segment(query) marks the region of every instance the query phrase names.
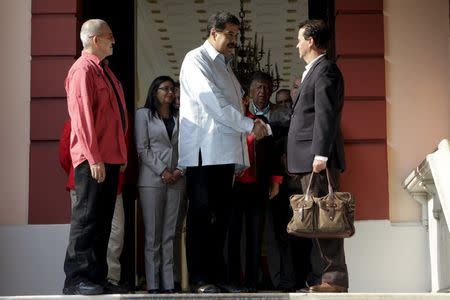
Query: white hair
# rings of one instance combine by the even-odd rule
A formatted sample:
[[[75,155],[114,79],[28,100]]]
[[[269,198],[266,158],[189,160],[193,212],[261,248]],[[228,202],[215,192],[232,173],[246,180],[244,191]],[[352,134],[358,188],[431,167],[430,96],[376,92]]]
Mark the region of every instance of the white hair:
[[[85,21],[82,26],[80,32],[80,38],[84,49],[90,47],[91,43],[91,38],[95,35],[101,34],[102,32],[101,31],[105,25],[108,26],[108,25],[104,20],[98,19],[92,19]]]

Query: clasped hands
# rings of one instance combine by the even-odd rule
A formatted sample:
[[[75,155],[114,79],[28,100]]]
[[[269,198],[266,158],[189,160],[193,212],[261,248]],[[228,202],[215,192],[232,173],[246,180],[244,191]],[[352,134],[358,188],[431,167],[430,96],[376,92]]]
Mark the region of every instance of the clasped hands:
[[[161,175],[162,182],[165,184],[172,184],[176,182],[182,175],[182,174],[181,170],[177,169],[176,169],[172,172],[171,172],[167,169],[165,169]]]
[[[268,131],[266,123],[260,119],[256,119],[254,122],[254,124],[251,134],[253,134],[257,140],[261,139],[268,135]]]

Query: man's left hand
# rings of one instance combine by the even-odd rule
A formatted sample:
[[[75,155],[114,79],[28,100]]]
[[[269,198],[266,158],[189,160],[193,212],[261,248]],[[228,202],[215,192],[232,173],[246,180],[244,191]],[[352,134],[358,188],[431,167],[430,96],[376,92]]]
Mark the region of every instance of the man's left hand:
[[[90,166],[92,179],[97,180],[98,183],[100,183],[104,182],[106,175],[105,167],[103,162],[102,162],[91,165]]]
[[[322,172],[321,171],[326,169],[326,161],[319,160],[315,159],[312,164],[313,172],[318,173]]]

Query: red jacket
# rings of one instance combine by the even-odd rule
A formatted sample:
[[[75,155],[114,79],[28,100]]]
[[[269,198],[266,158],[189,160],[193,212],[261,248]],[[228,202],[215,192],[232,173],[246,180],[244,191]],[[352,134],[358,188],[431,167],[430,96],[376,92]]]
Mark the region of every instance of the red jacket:
[[[75,190],[74,177],[74,169],[72,165],[72,161],[70,153],[70,143],[71,123],[70,119],[67,119],[64,124],[60,139],[59,146],[59,156],[60,164],[68,176],[66,187],[67,190]],[[117,194],[122,194],[122,186],[124,178],[123,172],[120,172],[118,185],[118,189]]]

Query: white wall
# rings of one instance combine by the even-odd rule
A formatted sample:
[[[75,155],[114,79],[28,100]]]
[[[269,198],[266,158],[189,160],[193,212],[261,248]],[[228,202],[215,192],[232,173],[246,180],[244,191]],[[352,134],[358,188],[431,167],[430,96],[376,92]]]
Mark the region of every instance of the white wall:
[[[349,292],[376,293],[422,293],[431,291],[431,282],[428,241],[428,236],[424,227],[418,223],[392,223],[386,220],[380,221],[360,221],[355,223],[356,232],[353,237],[345,240],[345,249],[349,278]]]
[[[449,0],[443,0],[425,1],[421,0],[384,0],[385,51],[386,69],[388,161],[390,208],[390,221],[397,221],[420,220],[420,206],[402,189],[401,184],[408,174],[424,160],[426,155],[434,151],[441,140],[445,138],[450,138],[449,59]]]
[[[426,232],[420,224],[403,224],[393,225],[388,221],[383,221],[362,221],[356,222],[356,233],[354,237],[345,240],[345,249],[350,282],[349,292],[381,293],[406,292],[430,292],[430,272]],[[26,225],[0,226],[0,296],[23,295],[42,295],[61,294],[64,280],[63,265],[69,230],[69,225]]]
[[[70,224],[63,224],[61,225],[6,225],[0,226],[0,296],[25,295],[37,295],[62,294],[62,290],[65,277],[63,266],[68,240]]]
[[[29,169],[30,111],[30,59],[31,37],[31,0],[0,0],[0,38],[2,42],[0,60],[0,89],[1,93],[0,104],[0,139],[1,143],[0,152],[0,191],[1,197],[0,224],[27,224],[28,218]]]

